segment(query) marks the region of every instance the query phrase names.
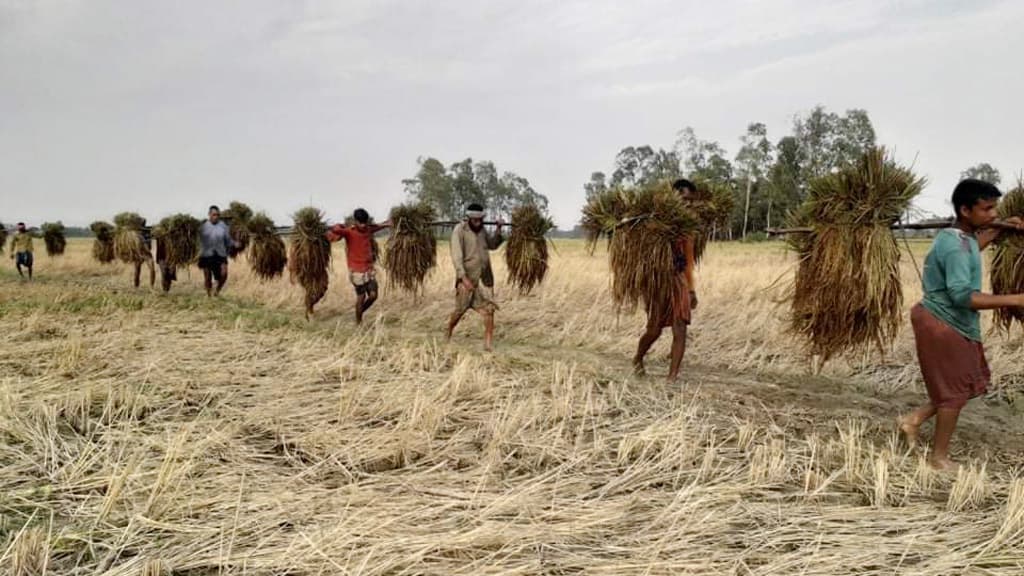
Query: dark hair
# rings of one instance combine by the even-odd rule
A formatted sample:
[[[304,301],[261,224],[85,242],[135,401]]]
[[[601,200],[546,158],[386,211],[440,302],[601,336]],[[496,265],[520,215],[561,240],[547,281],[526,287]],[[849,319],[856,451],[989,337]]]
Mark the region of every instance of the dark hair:
[[[467,211],[480,211],[480,212],[484,211],[484,206],[478,203],[472,203],[467,206]]]
[[[672,185],[673,189],[681,192],[686,189],[696,192],[696,188],[694,184],[689,180],[681,178],[674,181]]]
[[[219,207],[215,205],[211,205],[208,211],[208,212],[217,211],[219,214],[220,210]]]
[[[353,216],[354,220],[358,223],[363,224],[367,224],[369,221],[369,214],[365,209],[359,208],[354,211]]]
[[[958,183],[953,192],[952,199],[957,218],[960,218],[960,210],[962,207],[971,208],[982,200],[992,200],[1000,198],[1002,194],[998,188],[994,184],[976,179],[965,179]]]
[[[25,223],[23,222],[18,222],[16,226],[23,227],[25,226]]]

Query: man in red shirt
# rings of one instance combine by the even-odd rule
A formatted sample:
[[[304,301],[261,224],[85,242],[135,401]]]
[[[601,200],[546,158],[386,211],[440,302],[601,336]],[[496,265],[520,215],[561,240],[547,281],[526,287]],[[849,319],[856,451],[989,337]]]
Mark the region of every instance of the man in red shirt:
[[[351,281],[355,289],[357,297],[355,308],[357,325],[361,323],[365,312],[373,305],[378,296],[378,287],[374,265],[376,258],[374,247],[374,236],[376,232],[390,227],[390,221],[380,225],[370,223],[369,213],[361,208],[353,212],[354,225],[350,226],[339,224],[332,226],[327,233],[327,238],[331,243],[344,239],[346,244],[347,265]]]

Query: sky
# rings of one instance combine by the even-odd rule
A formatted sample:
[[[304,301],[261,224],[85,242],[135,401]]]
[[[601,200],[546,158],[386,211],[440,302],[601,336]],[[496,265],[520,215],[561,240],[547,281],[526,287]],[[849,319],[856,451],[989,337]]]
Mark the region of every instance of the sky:
[[[550,211],[561,228],[576,224],[590,172],[611,170],[616,152],[630,144],[671,148],[680,129],[691,125],[702,139],[717,140],[733,155],[749,122],[765,122],[772,141],[789,133],[794,116],[820,104],[835,112],[861,107],[870,113],[880,142],[929,181],[917,207],[943,216],[951,211],[947,200],[963,168],[986,161],[1002,171],[1005,186],[1024,170],[1024,72],[1019,59],[1024,52],[1024,2],[1017,0],[771,0],[681,0],[295,1],[0,0],[0,221],[87,223],[128,209],[154,220],[179,211],[203,215],[208,205],[240,200],[286,224],[295,210],[312,202],[336,222],[361,205],[379,218],[405,198],[401,181],[414,175],[419,157],[433,156],[448,164],[471,156],[522,175],[551,200]]]

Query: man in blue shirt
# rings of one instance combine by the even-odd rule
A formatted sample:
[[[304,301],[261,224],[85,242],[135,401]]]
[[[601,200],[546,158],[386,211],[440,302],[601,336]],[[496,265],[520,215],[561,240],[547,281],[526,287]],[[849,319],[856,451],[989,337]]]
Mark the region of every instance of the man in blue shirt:
[[[952,199],[957,217],[954,227],[938,234],[926,259],[923,276],[923,300],[910,312],[918,358],[930,401],[911,413],[899,418],[899,425],[911,445],[916,443],[920,425],[935,415],[936,419],[931,465],[939,470],[955,470],[958,466],[948,456],[949,445],[960,411],[970,399],[985,393],[991,377],[981,340],[979,310],[1024,306],[1024,295],[995,295],[982,293],[982,263],[980,253],[999,236],[1000,228],[989,227],[996,219],[996,209],[1001,193],[993,184],[969,178],[957,184]],[[1018,217],[1004,221],[1024,231],[1024,225]]]

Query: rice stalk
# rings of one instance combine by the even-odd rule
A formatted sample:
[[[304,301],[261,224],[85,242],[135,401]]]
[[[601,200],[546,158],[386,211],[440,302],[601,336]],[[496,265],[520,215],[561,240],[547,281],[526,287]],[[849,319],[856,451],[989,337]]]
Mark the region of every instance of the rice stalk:
[[[249,263],[255,275],[262,280],[270,280],[282,275],[288,260],[286,247],[284,241],[276,232],[275,224],[266,214],[261,212],[252,217],[248,223],[248,230],[251,240],[251,249],[249,255]]]
[[[667,182],[653,186],[639,189],[617,189],[593,198],[584,208],[583,227],[592,250],[600,236],[609,238],[609,258],[613,277],[612,288],[613,299],[620,309],[633,310],[642,302],[646,311],[662,308],[670,304],[677,274],[673,255],[673,245],[682,237],[695,236],[700,228],[700,222],[694,211]]]
[[[112,263],[116,258],[114,251],[114,227],[110,223],[103,221],[96,221],[89,226],[95,238],[92,247],[92,255],[95,260],[103,264]]]
[[[385,268],[388,273],[388,287],[398,287],[408,292],[415,292],[421,289],[427,276],[436,263],[436,240],[431,225],[435,218],[435,212],[428,204],[405,204],[394,207],[390,213],[392,231],[386,245]]]
[[[327,226],[320,211],[312,207],[300,209],[294,216],[294,225],[289,258],[289,269],[292,281],[296,281],[305,289],[305,304],[307,317],[313,313],[313,308],[326,294],[329,282],[329,270],[331,262],[331,246],[326,236]]]
[[[1016,233],[1003,233],[994,245],[990,269],[990,278],[994,294],[1017,294],[1024,293],[1024,234]],[[1024,218],[1024,179],[1016,187],[1004,196],[998,208],[1000,218],[1004,219],[1012,217]],[[996,327],[1008,332],[1015,321],[1024,326],[1024,308],[1001,308],[994,311],[994,320]]]
[[[165,265],[172,269],[189,266],[197,261],[200,253],[199,231],[202,224],[200,220],[187,214],[178,214],[162,219],[154,229],[153,235],[163,246],[163,261]]]
[[[820,356],[823,362],[840,353],[877,345],[880,351],[892,344],[902,323],[903,298],[899,272],[900,252],[890,228],[909,207],[912,200],[923,188],[924,181],[894,162],[882,148],[870,150],[856,163],[838,172],[810,181],[808,197],[791,219],[793,225],[809,225],[814,231],[791,240],[790,246],[798,254],[798,266],[792,292],[790,330],[806,339],[811,353]]]
[[[249,222],[253,217],[253,212],[249,206],[241,202],[233,201],[229,205],[228,209],[223,212],[221,216],[229,225],[229,233],[235,244],[229,248],[229,257],[234,259],[246,250],[250,242]]]
[[[137,214],[126,212],[114,216],[115,229],[114,236],[114,248],[115,256],[123,262],[130,264],[145,262],[151,260],[151,252],[143,236],[143,230],[146,220]]]
[[[41,225],[41,229],[45,246],[48,256],[58,256],[64,254],[66,247],[65,226],[59,221],[55,223],[45,223]]]
[[[50,549],[49,534],[47,530],[41,526],[27,527],[17,536],[12,545],[10,567],[12,576],[41,576],[46,572],[49,559]]]
[[[517,208],[512,213],[512,228],[506,248],[505,254],[510,283],[517,288],[521,294],[525,295],[542,282],[548,269],[548,242],[546,235],[555,225],[536,205],[528,204]]]
[[[8,236],[8,233],[4,224],[0,221],[0,254],[3,254],[6,245],[6,241]]]
[[[734,208],[735,201],[732,191],[728,185],[701,180],[695,180],[696,192],[694,196],[688,203],[695,213],[700,225],[698,232],[694,236],[694,255],[697,262],[701,261],[712,233],[719,227],[725,227],[728,223]]]

